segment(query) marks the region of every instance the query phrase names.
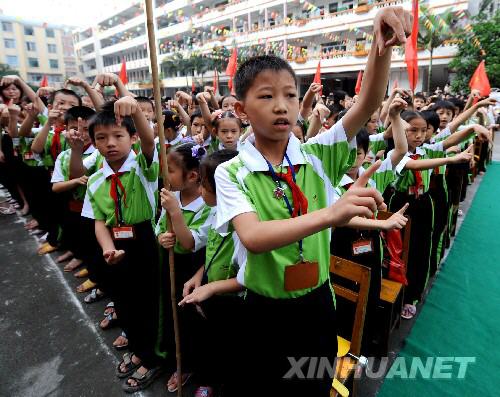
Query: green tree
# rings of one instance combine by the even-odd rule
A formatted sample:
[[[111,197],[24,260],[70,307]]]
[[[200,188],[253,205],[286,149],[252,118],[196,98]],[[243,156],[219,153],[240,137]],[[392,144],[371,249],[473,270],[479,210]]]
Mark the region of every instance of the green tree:
[[[452,71],[457,74],[452,83],[451,87],[454,92],[467,91],[469,90],[468,84],[474,72],[481,60],[485,59],[487,74],[492,87],[500,87],[500,13],[498,10],[495,15],[488,19],[488,15],[481,11],[473,20],[471,32],[464,31],[460,36],[462,39],[458,46],[458,51],[449,66]],[[482,7],[483,11],[487,7]],[[474,40],[475,37],[479,41]]]
[[[443,45],[448,40],[454,37],[457,30],[457,19],[451,8],[440,14],[434,14],[433,11],[424,5],[420,5],[419,14],[419,33],[417,41],[419,49],[420,48],[428,49],[430,58],[429,62],[426,91],[430,92],[431,81],[432,77],[433,55],[436,48]]]
[[[16,70],[10,69],[12,68],[8,65],[3,63],[0,63],[0,78],[6,75],[19,75],[19,72]]]

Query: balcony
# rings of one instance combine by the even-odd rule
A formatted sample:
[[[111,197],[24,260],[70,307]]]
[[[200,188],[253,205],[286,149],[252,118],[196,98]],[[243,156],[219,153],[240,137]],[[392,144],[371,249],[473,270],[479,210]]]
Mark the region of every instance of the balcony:
[[[137,60],[127,61],[126,64],[127,71],[137,69],[145,68],[149,68],[150,61],[149,58],[143,58]],[[117,64],[111,65],[110,66],[106,66],[103,68],[103,72],[108,73],[119,73],[121,67],[121,63]]]
[[[129,40],[123,41],[119,43],[111,45],[101,49],[100,52],[102,56],[108,55],[126,50],[136,46],[141,46],[146,45],[147,41],[147,35],[142,35]]]

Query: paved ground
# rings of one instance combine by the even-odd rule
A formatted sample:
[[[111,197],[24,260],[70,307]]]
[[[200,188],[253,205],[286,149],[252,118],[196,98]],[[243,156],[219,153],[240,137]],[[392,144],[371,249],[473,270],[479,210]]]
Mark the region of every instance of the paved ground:
[[[0,215],[0,334],[0,372],[2,376],[0,383],[0,396],[19,397],[52,397],[123,396],[120,383],[114,374],[119,355],[110,345],[119,332],[118,328],[103,332],[97,327],[107,300],[90,305],[83,303],[83,295],[75,293],[75,288],[80,282],[70,274],[62,272],[62,266],[56,264],[50,256],[40,257],[36,254],[37,241],[27,234],[23,227],[24,219],[14,215]],[[392,337],[390,357],[394,358],[403,345],[405,337],[411,329],[413,322],[403,322],[401,327]],[[174,396],[164,389],[166,375],[146,391],[135,396]],[[364,381],[360,388],[359,396],[366,397],[375,395],[382,381]],[[462,209],[466,211],[480,181],[480,177],[470,190]],[[498,136],[494,156],[500,156],[500,140]],[[184,396],[193,395],[193,386],[185,390]]]

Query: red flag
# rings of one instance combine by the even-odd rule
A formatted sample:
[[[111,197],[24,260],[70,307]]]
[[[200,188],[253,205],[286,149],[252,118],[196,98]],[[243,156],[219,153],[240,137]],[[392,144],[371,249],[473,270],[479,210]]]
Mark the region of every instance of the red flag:
[[[39,85],[39,87],[47,87],[48,85],[48,79],[46,75],[44,75]]]
[[[315,75],[313,81],[313,83],[316,83],[321,84],[321,67],[320,62],[322,61],[319,61],[317,67]],[[322,96],[322,88],[319,92],[319,95]]]
[[[124,85],[126,85],[128,82],[126,67],[126,63],[125,58],[123,58],[119,74],[119,78]],[[118,97],[119,95],[118,91],[116,89],[115,91],[115,96]]]
[[[361,85],[363,76],[363,71],[359,71],[356,83],[355,90],[355,94],[358,95],[361,89]]]
[[[485,68],[485,62],[486,61],[482,60],[476,69],[473,75],[469,84],[471,90],[475,89],[480,91],[480,95],[484,97],[489,95],[491,91],[491,87],[489,81]]]
[[[398,79],[396,78],[393,83],[392,90],[394,90],[394,89],[399,87]]]
[[[237,69],[237,49],[233,47],[233,50],[226,69],[226,75],[230,77],[228,84],[230,90],[233,95],[235,94],[234,90],[233,81],[233,77],[235,76]]]
[[[214,69],[214,77],[213,81],[214,93],[217,93],[218,89],[219,82],[219,78],[218,74],[217,69]]]
[[[193,94],[195,93],[196,89],[194,79],[193,77],[192,81],[191,90]]]
[[[412,91],[416,91],[415,90],[418,80],[418,59],[417,42],[419,22],[418,9],[418,0],[412,0],[412,9],[413,21],[412,32],[410,36],[407,40],[405,48],[405,60],[407,67],[409,84]]]

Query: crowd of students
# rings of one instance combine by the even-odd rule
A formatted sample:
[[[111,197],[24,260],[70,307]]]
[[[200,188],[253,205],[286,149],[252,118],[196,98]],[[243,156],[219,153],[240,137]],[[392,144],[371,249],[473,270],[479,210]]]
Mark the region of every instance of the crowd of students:
[[[28,232],[40,236],[39,255],[61,250],[56,262],[67,262],[63,269],[85,280],[76,290],[87,293],[83,301],[90,304],[106,297],[110,300],[99,327],[106,329],[119,325],[123,331],[113,344],[118,349],[128,349],[115,372],[127,393],[144,389],[164,370],[172,374],[166,386],[171,393],[195,373],[199,386],[195,396],[228,395],[292,395],[327,396],[332,379],[282,379],[290,368],[289,357],[327,357],[333,361],[337,351],[336,335],[344,317],[338,301],[336,311],[329,270],[331,253],[371,268],[371,278],[361,353],[371,356],[377,323],[376,307],[380,293],[385,239],[380,232],[401,229],[412,219],[403,318],[412,319],[427,282],[438,269],[463,200],[471,166],[484,172],[491,132],[488,110],[496,101],[472,93],[466,98],[459,96],[414,94],[398,87],[385,97],[392,46],[404,42],[411,28],[411,17],[399,7],[380,10],[375,23],[376,38],[367,63],[360,95],[352,98],[342,91],[322,99],[320,84],[313,83],[302,98],[298,98],[296,74],[285,60],[271,55],[247,59],[239,68],[234,80],[236,95],[218,96],[211,87],[193,96],[182,91],[162,103],[163,120],[155,120],[154,103],[148,98],[131,95],[115,74],[98,74],[93,85],[74,77],[66,82],[77,90],[44,87],[35,92],[19,76],[4,76],[0,82],[2,135],[0,157],[0,183],[10,191],[10,202],[1,204],[1,213],[32,214],[25,226]],[[168,249],[173,251],[183,367],[182,377],[175,372],[175,344],[172,314]],[[157,123],[163,122],[169,181],[163,181]],[[478,158],[474,156],[474,139],[486,142]],[[376,212],[388,209],[394,213],[386,220],[377,219]],[[105,99],[103,88],[115,87],[117,96]]]

